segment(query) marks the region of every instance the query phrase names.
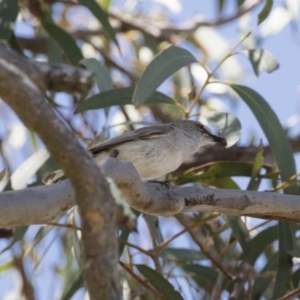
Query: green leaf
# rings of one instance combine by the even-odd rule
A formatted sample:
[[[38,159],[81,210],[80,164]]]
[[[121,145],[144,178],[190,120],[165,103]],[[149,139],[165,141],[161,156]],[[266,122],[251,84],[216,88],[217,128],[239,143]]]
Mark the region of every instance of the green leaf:
[[[241,6],[245,1],[246,0],[236,0],[238,6]]]
[[[161,255],[165,258],[172,261],[183,262],[197,260],[202,260],[206,259],[206,256],[201,253],[200,251],[182,248],[166,248],[162,250]]]
[[[28,253],[34,249],[48,234],[49,233],[53,230],[53,227],[51,226],[41,226],[35,236],[32,243],[31,243],[26,252]]]
[[[263,97],[253,90],[245,86],[239,85],[231,84],[232,89],[241,97],[250,108],[257,119],[269,142],[270,147],[278,165],[278,167],[281,172],[282,180],[284,181],[289,179],[292,175],[296,174],[295,162],[291,145],[287,137],[286,133],[282,127],[276,115],[270,106]],[[285,192],[296,195],[299,194],[298,188],[295,186],[291,186],[285,190]]]
[[[63,62],[62,61],[63,52],[60,46],[57,42],[56,40],[55,40],[50,36],[48,40],[47,47],[48,58],[48,62],[59,63]],[[54,97],[54,94],[56,93],[52,92],[52,101]]]
[[[265,277],[261,276],[263,277],[258,277],[255,281],[253,286],[252,299],[269,299],[265,297],[263,297],[264,290],[265,292],[266,288],[270,285],[274,278],[270,276]],[[263,274],[269,272],[275,272],[276,270],[278,259],[278,253],[274,253],[269,259],[264,267],[260,272],[260,274]]]
[[[9,41],[8,41],[11,48],[20,54],[23,55],[23,50],[19,42],[19,41],[16,37],[14,33],[12,31],[11,37],[10,35]]]
[[[300,280],[300,268],[298,268],[298,270],[294,272],[293,277],[293,282],[294,286],[299,286]]]
[[[261,143],[258,149],[258,151],[255,157],[255,158],[252,170],[251,177],[250,181],[248,185],[247,190],[257,190],[261,181],[261,178],[258,178],[261,170],[263,166],[264,160],[263,154],[264,150],[262,143]]]
[[[253,49],[251,50],[243,50],[242,53],[246,55],[248,58],[252,66],[254,73],[258,76],[264,71],[268,72],[266,73],[271,73],[279,68],[279,63],[273,55],[268,51],[261,49]]]
[[[15,243],[23,239],[24,236],[29,226],[17,226],[14,232],[13,238],[10,244],[2,250],[1,249],[0,254],[11,248]]]
[[[168,299],[180,300],[183,299],[179,293],[179,292],[175,291],[174,287],[169,283],[169,281],[164,278],[164,277],[154,270],[145,265],[137,264],[139,265],[135,265],[139,272],[150,282],[153,287]]]
[[[123,105],[132,104],[131,100],[134,90],[132,86],[127,88],[120,88],[102,92],[91,97],[80,103],[75,112],[80,112],[88,110],[103,108],[112,106],[117,105]],[[165,95],[159,92],[155,92],[144,104],[146,105],[151,104],[173,104],[174,100]]]
[[[217,129],[222,137],[226,138],[227,144],[227,148],[232,146],[237,143],[240,137],[241,124],[239,120],[233,115],[226,113],[216,112],[212,112],[210,113],[206,113],[204,117],[206,118],[209,123]]]
[[[175,72],[181,68],[197,61],[193,55],[188,51],[182,48],[170,46],[157,54],[153,59],[144,72],[140,81],[136,87],[134,93],[132,102],[136,105],[145,103],[146,101],[165,80]]]
[[[101,7],[102,7],[104,11],[108,11],[109,7],[110,8],[112,0],[101,0],[100,3],[101,3]]]
[[[211,178],[208,180],[202,180],[200,181],[204,184],[211,185],[218,188],[223,189],[232,189],[239,190],[240,188],[237,184],[232,178],[228,177],[221,177],[219,178]]]
[[[278,225],[276,225],[267,228],[259,233],[252,239],[252,243],[254,246],[248,258],[249,264],[254,265],[257,259],[268,246],[278,238]]]
[[[291,269],[293,264],[291,255],[287,252],[294,249],[294,241],[291,229],[289,223],[285,222],[279,222],[278,226],[279,232],[279,244],[277,272],[275,283],[274,291],[273,292],[272,299],[277,299],[286,294],[288,290],[288,285],[291,280]]]
[[[18,0],[3,0],[1,1],[0,2],[0,41],[8,41],[13,33],[15,23],[19,10]]]
[[[119,235],[119,239],[125,241],[127,241],[129,236],[131,232],[129,229],[124,226],[120,226],[119,229],[120,234]],[[119,257],[121,257],[121,256],[126,245],[126,244],[120,241],[119,244]],[[135,214],[137,220],[141,213],[141,212],[138,211],[132,208],[131,207],[131,211]]]
[[[241,219],[240,217],[236,217],[230,216],[225,215],[224,217],[231,229],[233,234],[239,243],[243,251],[243,255],[245,259],[250,263],[249,258],[250,258],[255,248],[255,245],[253,244],[251,239],[247,228],[245,224]]]
[[[218,12],[221,13],[222,13],[225,1],[226,0],[218,0]]]
[[[265,5],[260,13],[259,12],[258,19],[258,25],[262,23],[268,16],[271,11],[273,4],[273,0],[266,0],[265,3]]]
[[[210,267],[200,265],[196,264],[185,264],[187,265],[180,266],[188,275],[192,277],[199,286],[203,287],[206,291],[211,291],[214,286],[217,279],[218,275],[217,271]]]
[[[164,241],[159,225],[159,218],[156,216],[145,214],[143,214],[143,217],[146,223],[148,228],[151,233],[151,235],[155,240],[154,242],[158,243],[156,244],[160,244]]]
[[[63,50],[65,54],[73,65],[78,65],[79,61],[83,59],[82,53],[73,38],[67,33],[62,29],[55,24],[54,24],[52,20],[48,17],[47,19],[42,20],[42,24],[44,28],[47,32],[60,46]]]
[[[73,272],[72,276],[68,276],[68,281],[65,282],[65,285],[60,299],[63,300],[67,300],[71,299],[74,294],[82,287],[83,287],[83,279],[82,272],[80,271],[73,271]]]
[[[1,265],[0,266],[0,274],[6,272],[10,269],[13,269],[15,266],[15,264],[13,260],[12,260],[10,261],[9,261]]]
[[[117,46],[118,44],[118,43],[115,36],[115,33],[110,23],[109,22],[107,14],[105,13],[97,2],[93,0],[79,0],[79,3],[84,6],[88,8],[91,12],[100,22],[105,30],[108,34],[110,38],[110,39],[114,41]]]
[[[94,72],[95,73],[96,81],[98,87],[101,92],[113,89],[113,84],[112,80],[110,76],[110,73],[108,69],[105,65],[103,65],[97,60],[93,58],[89,58],[91,59],[84,59],[79,63],[83,65],[87,68],[87,69]]]
[[[187,172],[182,176],[176,180],[176,184],[184,184],[190,182],[201,182],[205,180],[218,180],[222,178],[227,178],[231,176],[242,176],[251,177],[252,172],[253,168],[253,163],[248,162],[244,162],[232,161],[231,162],[221,161],[222,162],[217,162],[211,165],[198,168]],[[259,175],[260,178],[269,178],[269,172],[263,175]],[[230,183],[233,184],[235,183]]]

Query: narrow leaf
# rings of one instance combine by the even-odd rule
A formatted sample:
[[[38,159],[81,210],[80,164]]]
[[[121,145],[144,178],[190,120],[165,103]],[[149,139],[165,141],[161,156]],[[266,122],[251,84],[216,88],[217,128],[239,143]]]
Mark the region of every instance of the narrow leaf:
[[[79,61],[83,59],[82,53],[81,52],[73,38],[67,33],[62,29],[55,24],[54,25],[53,21],[48,18],[44,20],[43,19],[42,24],[44,28],[51,37],[58,43],[65,53],[65,54],[73,65],[77,65]]]
[[[271,283],[273,279],[273,277],[269,276],[261,276],[256,279],[253,286],[252,299],[266,299],[266,297],[263,297],[264,293],[267,288]],[[276,270],[278,259],[278,253],[275,253],[269,258],[266,264],[262,270],[261,269],[260,274],[264,274],[270,272],[275,272]]]
[[[245,258],[250,263],[249,258],[251,257],[253,250],[254,252],[255,245],[253,244],[251,239],[247,228],[244,222],[242,221],[240,217],[227,216],[223,216],[226,220],[231,229],[233,234],[239,243],[243,251],[244,260]]]
[[[254,265],[257,259],[270,244],[277,240],[278,236],[278,225],[274,225],[276,226],[269,227],[259,233],[252,239],[252,243],[254,246],[248,258],[249,264]]]
[[[294,249],[292,232],[288,222],[279,222],[278,226],[279,230],[279,244],[277,272],[275,283],[274,291],[273,292],[272,299],[277,299],[286,294],[288,290],[288,285],[292,278],[291,275],[291,271],[293,263],[292,262],[292,258],[290,254],[288,254],[289,251]]]
[[[15,264],[13,260],[9,260],[11,261],[6,262],[1,265],[0,266],[0,274],[7,272],[9,269],[13,269],[15,266]]]
[[[62,300],[67,300],[71,299],[74,294],[82,287],[83,287],[83,279],[82,272],[80,271],[74,271],[72,275],[73,276],[68,276],[68,281],[65,282],[65,285],[62,294],[60,298]]]
[[[218,12],[221,13],[222,13],[225,1],[226,0],[218,0]]]
[[[13,31],[12,34],[10,36],[9,41],[8,41],[11,48],[20,54],[23,55],[23,50],[20,44],[18,39],[16,37]]]
[[[140,81],[136,87],[133,97],[132,102],[136,105],[145,103],[146,101],[165,80],[175,72],[181,68],[197,61],[193,55],[188,51],[182,48],[171,46],[163,50],[156,55],[146,69]]]
[[[179,292],[175,291],[174,287],[169,283],[169,281],[164,278],[164,277],[154,270],[145,265],[142,265],[138,264],[140,265],[135,265],[140,273],[149,281],[154,288],[162,294],[168,299],[180,300],[183,299],[179,293]]]
[[[8,41],[10,38],[13,32],[16,19],[19,11],[19,7],[18,2],[17,0],[3,0],[1,1],[0,2],[0,41]]]
[[[261,49],[253,49],[251,50],[243,50],[242,53],[246,55],[248,58],[252,66],[254,73],[258,76],[264,71],[268,72],[266,73],[271,73],[279,68],[279,63],[273,55],[268,51]]]
[[[196,260],[202,260],[206,259],[206,256],[199,251],[190,249],[178,248],[166,248],[162,250],[161,255],[165,258],[169,260],[174,261],[180,262],[184,261],[184,262]]]
[[[227,144],[227,148],[231,147],[232,146],[237,143],[240,137],[241,124],[239,120],[233,115],[226,113],[217,112],[213,112],[211,113],[206,113],[204,117],[206,118],[209,123],[217,129],[222,137],[226,138]]]
[[[258,178],[261,170],[263,166],[264,159],[263,155],[264,149],[262,143],[261,143],[258,149],[258,151],[255,157],[255,158],[252,170],[251,177],[250,181],[248,185],[247,190],[257,190],[261,181],[261,178]]]
[[[252,111],[257,119],[269,142],[270,147],[278,165],[279,170],[281,171],[282,179],[284,181],[288,180],[292,175],[296,174],[295,162],[291,145],[287,137],[286,133],[282,127],[276,115],[266,100],[255,91],[245,86],[231,84],[233,85],[230,85],[235,92],[242,98]],[[286,192],[292,194],[298,194],[298,189],[295,185],[286,189]]]
[[[100,22],[108,34],[110,38],[110,39],[114,41],[117,46],[118,44],[118,43],[115,36],[115,33],[110,23],[109,22],[107,14],[105,13],[97,2],[93,0],[79,0],[79,3],[82,5],[87,7],[92,13]]]
[[[268,16],[271,11],[273,4],[273,0],[266,0],[265,3],[265,5],[260,13],[259,12],[258,19],[258,25],[262,23]]]
[[[205,180],[218,180],[222,178],[227,178],[231,176],[242,176],[251,177],[253,166],[253,164],[249,162],[245,162],[231,161],[232,162],[221,161],[208,166],[204,166],[187,172],[182,176],[176,180],[176,183],[181,185],[190,182],[197,182]],[[258,176],[261,178],[269,178],[269,173]]]
[[[216,281],[218,276],[218,272],[212,268],[210,267],[200,265],[196,264],[186,264],[182,266],[179,266],[188,274],[186,275],[190,275],[197,284],[202,287],[206,290],[211,292],[211,290],[215,284]]]
[[[22,239],[23,239],[24,236],[29,226],[17,226],[14,232],[13,239],[9,245],[2,250],[0,251],[0,255],[1,254],[12,247],[14,244]]]
[[[131,102],[134,89],[132,86],[127,88],[120,88],[102,92],[91,97],[80,103],[75,112],[80,112],[88,110],[103,108],[112,106],[116,105],[120,105],[133,104]],[[151,104],[174,104],[174,100],[165,95],[159,92],[155,92],[144,104],[146,105]]]
[[[101,92],[113,89],[113,84],[112,80],[110,76],[110,73],[108,69],[105,65],[103,65],[97,60],[93,58],[89,58],[91,59],[84,59],[79,63],[83,65],[87,68],[87,69],[94,72],[95,73],[96,81],[98,87]]]

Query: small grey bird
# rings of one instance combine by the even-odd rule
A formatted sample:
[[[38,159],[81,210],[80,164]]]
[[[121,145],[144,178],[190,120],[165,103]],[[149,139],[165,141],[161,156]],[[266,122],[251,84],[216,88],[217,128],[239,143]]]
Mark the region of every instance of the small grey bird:
[[[156,179],[166,174],[175,170],[188,158],[198,151],[200,147],[210,144],[219,143],[226,145],[226,139],[213,135],[209,129],[200,122],[186,120],[184,121],[176,121],[168,124],[149,126],[125,133],[119,136],[97,144],[88,149],[92,153],[97,164],[99,164],[113,153],[117,154],[117,159],[130,162],[134,165],[142,180],[151,180]],[[63,170],[59,170],[47,175],[42,181],[46,184],[51,184],[65,178]]]

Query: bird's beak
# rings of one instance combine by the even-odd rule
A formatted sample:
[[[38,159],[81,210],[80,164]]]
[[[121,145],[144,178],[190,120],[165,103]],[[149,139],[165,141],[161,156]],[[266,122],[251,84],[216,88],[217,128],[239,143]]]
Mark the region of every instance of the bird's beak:
[[[213,140],[214,141],[218,143],[222,143],[225,147],[227,143],[226,139],[216,136],[211,134],[212,135],[210,135]]]

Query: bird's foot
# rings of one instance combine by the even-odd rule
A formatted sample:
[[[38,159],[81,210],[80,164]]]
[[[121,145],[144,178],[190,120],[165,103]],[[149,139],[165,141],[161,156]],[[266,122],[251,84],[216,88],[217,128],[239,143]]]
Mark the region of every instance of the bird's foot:
[[[154,183],[158,183],[167,188],[171,187],[170,186],[170,182],[168,181],[163,181],[151,180],[146,182]]]

